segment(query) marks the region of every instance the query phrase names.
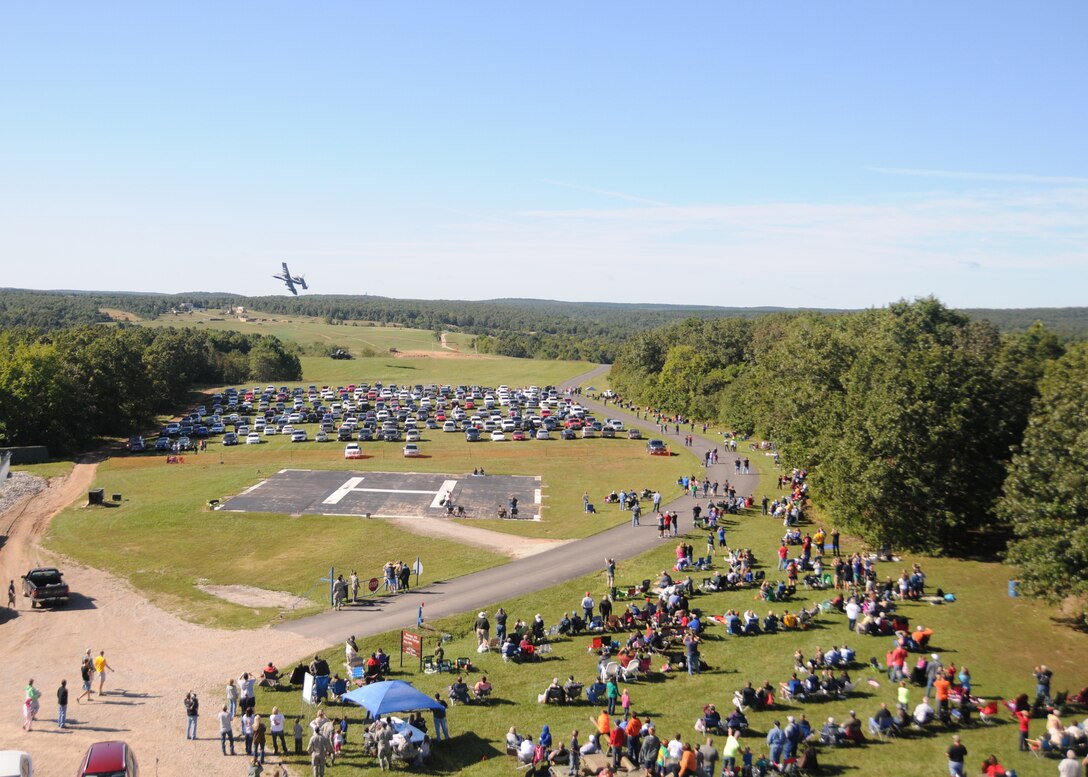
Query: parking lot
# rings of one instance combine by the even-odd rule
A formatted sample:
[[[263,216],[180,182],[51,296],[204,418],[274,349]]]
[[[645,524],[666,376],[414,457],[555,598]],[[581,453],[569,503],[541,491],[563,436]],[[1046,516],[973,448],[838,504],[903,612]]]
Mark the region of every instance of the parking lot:
[[[284,513],[294,515],[329,515],[370,517],[440,517],[449,515],[443,500],[452,497],[454,504],[465,507],[465,518],[496,518],[501,507],[508,510],[511,497],[517,498],[518,519],[540,521],[541,482],[539,477],[491,475],[330,471],[285,469],[239,494],[227,499],[215,509],[239,512]]]

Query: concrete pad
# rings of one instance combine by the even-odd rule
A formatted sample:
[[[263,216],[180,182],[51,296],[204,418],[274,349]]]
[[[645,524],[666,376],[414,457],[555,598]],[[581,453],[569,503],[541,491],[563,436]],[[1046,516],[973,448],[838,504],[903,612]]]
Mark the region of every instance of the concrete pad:
[[[495,517],[500,506],[507,506],[512,495],[518,499],[519,519],[540,521],[541,482],[539,477],[494,475],[476,476],[470,474],[408,473],[306,470],[285,469],[228,499],[215,509],[242,512],[361,516],[404,518],[447,515],[446,507],[441,502],[451,495],[455,504],[465,507],[467,517]]]

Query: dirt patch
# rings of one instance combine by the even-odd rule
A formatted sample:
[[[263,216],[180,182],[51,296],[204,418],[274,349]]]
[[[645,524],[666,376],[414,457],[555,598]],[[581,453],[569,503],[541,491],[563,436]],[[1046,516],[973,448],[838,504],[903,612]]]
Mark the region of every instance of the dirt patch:
[[[487,355],[481,354],[473,354],[457,351],[432,351],[410,350],[398,350],[395,352],[391,352],[387,355],[397,358],[427,358],[450,359],[485,359],[494,358]]]
[[[41,494],[21,500],[0,516],[0,524],[9,536],[0,549],[0,568],[4,580],[16,578],[30,567],[48,563],[62,568],[73,595],[68,608],[34,610],[19,596],[15,612],[0,607],[0,621],[6,657],[0,664],[0,710],[20,710],[27,678],[34,678],[43,695],[39,719],[30,733],[21,729],[21,715],[6,714],[0,718],[0,741],[6,747],[30,752],[39,777],[67,776],[91,742],[117,738],[131,743],[148,773],[166,777],[238,777],[242,759],[221,758],[213,713],[222,702],[226,680],[244,671],[257,672],[270,658],[281,665],[326,646],[324,642],[266,628],[234,632],[212,629],[187,622],[158,608],[124,582],[104,572],[75,565],[69,560],[51,558],[38,544],[54,514],[70,504],[84,501],[95,474],[95,461],[79,463],[66,478],[53,478]],[[113,672],[107,674],[105,695],[77,705],[73,697],[79,692],[79,659],[85,649],[104,650]],[[185,742],[181,701],[187,691],[195,689],[202,701],[198,741]],[[68,710],[69,726],[63,730],[56,728],[54,692],[64,678],[72,692]],[[88,510],[85,521],[100,520],[100,514]],[[109,542],[109,533],[104,527],[101,542]],[[280,592],[261,591],[263,597]]]
[[[254,608],[276,608],[282,610],[293,610],[305,607],[310,604],[309,600],[288,592],[272,591],[245,585],[214,585],[200,584],[194,587],[201,591],[238,605]]]
[[[537,538],[528,538],[468,525],[436,517],[386,518],[399,528],[429,537],[439,536],[508,556],[512,558],[522,558],[538,554],[565,544],[570,540],[552,540]]]

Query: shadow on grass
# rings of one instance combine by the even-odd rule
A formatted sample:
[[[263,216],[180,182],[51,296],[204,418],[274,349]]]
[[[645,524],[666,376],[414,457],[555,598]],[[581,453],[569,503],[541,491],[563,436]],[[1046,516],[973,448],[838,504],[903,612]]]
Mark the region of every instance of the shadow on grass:
[[[435,743],[432,759],[423,771],[427,773],[451,773],[460,771],[474,764],[497,757],[505,757],[505,750],[499,750],[488,741],[481,738],[473,732],[466,732],[439,743]]]

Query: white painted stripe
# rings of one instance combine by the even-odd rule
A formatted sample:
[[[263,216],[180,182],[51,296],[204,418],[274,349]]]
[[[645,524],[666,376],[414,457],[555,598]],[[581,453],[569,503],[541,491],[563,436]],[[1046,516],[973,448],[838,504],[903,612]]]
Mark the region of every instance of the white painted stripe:
[[[356,489],[354,488],[365,479],[362,477],[353,477],[348,479],[345,483],[330,495],[330,496],[323,500],[323,504],[336,505],[349,493]]]
[[[241,494],[248,494],[252,492],[267,482],[262,480],[256,484],[242,491]]]
[[[534,492],[534,504],[541,504],[541,489],[537,488]]]
[[[438,508],[442,506],[440,503],[446,493],[452,493],[458,482],[457,480],[444,480],[439,492],[435,496],[430,505],[431,508]],[[420,494],[424,492],[416,492]]]

